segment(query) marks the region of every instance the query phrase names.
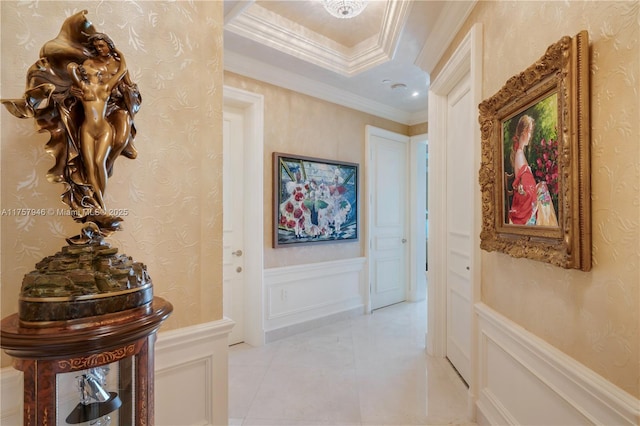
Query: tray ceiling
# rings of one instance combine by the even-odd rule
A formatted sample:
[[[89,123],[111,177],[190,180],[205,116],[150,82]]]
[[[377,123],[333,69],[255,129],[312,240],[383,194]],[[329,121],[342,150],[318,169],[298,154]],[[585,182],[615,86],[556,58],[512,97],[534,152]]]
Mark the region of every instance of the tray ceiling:
[[[385,0],[369,1],[365,11],[352,19],[336,19],[327,14],[320,0],[294,1],[245,1],[225,0],[225,69],[268,82],[408,124],[426,121],[429,74],[425,66],[433,66],[438,62],[435,58],[443,53],[440,45],[453,37],[473,6],[474,1],[407,1]]]

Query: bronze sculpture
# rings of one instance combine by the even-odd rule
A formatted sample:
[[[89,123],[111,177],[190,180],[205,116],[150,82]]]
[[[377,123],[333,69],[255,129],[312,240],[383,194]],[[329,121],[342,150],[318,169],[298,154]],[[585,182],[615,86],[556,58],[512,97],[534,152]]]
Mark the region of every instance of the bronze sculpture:
[[[79,223],[93,222],[99,227],[101,237],[120,229],[121,218],[109,213],[104,202],[104,194],[108,178],[112,173],[115,160],[120,155],[133,159],[138,157],[133,142],[136,132],[133,120],[142,100],[136,84],[131,81],[124,58],[107,35],[98,33],[86,16],[88,12],[84,10],[66,18],[57,37],[44,44],[40,51],[40,59],[28,69],[25,93],[21,99],[1,100],[8,111],[20,118],[34,118],[39,131],[47,131],[52,135],[45,148],[55,158],[55,165],[48,171],[47,178],[51,183],[62,183],[66,186],[61,200],[71,208],[71,216]]]
[[[44,149],[54,157],[55,163],[46,175],[50,182],[64,184],[65,190],[61,197],[74,220],[84,225],[79,235],[66,239],[68,244],[61,251],[38,262],[35,270],[24,275],[19,302],[19,318],[26,324],[45,324],[49,321],[62,321],[116,312],[149,304],[153,298],[152,283],[144,265],[112,248],[104,239],[121,228],[121,219],[105,207],[104,193],[116,159],[121,155],[134,160],[138,156],[133,144],[136,131],[133,119],[139,109],[141,97],[136,84],[131,81],[124,56],[106,34],[99,33],[87,18],[85,10],[66,18],[57,37],[43,45],[37,62],[28,69],[24,96],[19,99],[3,99],[2,102],[10,113],[19,118],[33,118],[39,131],[51,134]]]

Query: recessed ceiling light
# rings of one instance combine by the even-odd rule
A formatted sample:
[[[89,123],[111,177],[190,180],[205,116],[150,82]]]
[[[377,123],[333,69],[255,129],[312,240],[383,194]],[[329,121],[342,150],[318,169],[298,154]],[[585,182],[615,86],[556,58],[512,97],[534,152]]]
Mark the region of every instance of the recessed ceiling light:
[[[396,83],[390,86],[394,90],[402,90],[407,88],[407,85],[403,83]]]
[[[386,79],[382,80],[382,82],[383,84],[387,84],[391,82],[391,80],[389,79]]]

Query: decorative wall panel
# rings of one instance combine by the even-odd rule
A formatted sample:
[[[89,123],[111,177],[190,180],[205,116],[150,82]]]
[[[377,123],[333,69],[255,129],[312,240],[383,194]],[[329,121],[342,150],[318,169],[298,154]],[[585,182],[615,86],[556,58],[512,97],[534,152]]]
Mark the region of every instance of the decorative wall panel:
[[[552,425],[584,425],[589,424],[612,425],[637,425],[640,420],[640,401],[574,360],[510,321],[484,304],[478,304],[475,309],[479,319],[479,344],[478,423],[483,424],[503,424],[520,425],[529,424]],[[488,419],[484,423],[480,419]]]

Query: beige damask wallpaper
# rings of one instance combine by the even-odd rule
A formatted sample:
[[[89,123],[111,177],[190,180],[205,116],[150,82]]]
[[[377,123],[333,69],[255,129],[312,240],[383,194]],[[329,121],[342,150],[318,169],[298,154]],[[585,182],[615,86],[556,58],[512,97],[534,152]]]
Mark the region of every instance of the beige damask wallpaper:
[[[475,22],[483,23],[483,98],[487,98],[499,90],[508,78],[529,66],[542,55],[547,47],[565,35],[572,36],[584,29],[588,30],[591,43],[591,141],[593,265],[592,272],[565,270],[539,262],[511,258],[502,254],[482,252],[482,299],[486,304],[553,345],[636,397],[640,397],[640,146],[639,118],[640,114],[640,86],[639,1],[585,1],[545,2],[507,1],[482,1],[477,5],[449,51],[448,55]]]
[[[27,69],[37,60],[40,46],[57,36],[64,18],[83,9],[99,31],[107,33],[123,53],[133,80],[138,83],[143,99],[141,109],[136,117],[138,158],[134,161],[121,156],[116,162],[113,177],[107,182],[106,201],[108,207],[125,210],[124,230],[108,238],[112,246],[146,264],[153,281],[155,294],[173,302],[174,312],[162,330],[169,330],[222,318],[221,248],[222,210],[218,207],[221,201],[222,95],[222,39],[223,11],[221,2],[203,1],[85,1],[1,1],[1,98],[22,97]],[[1,218],[1,312],[3,317],[17,311],[17,299],[23,275],[33,269],[36,262],[60,249],[65,243],[64,238],[77,234],[80,227],[69,218],[55,212],[66,207],[60,200],[63,185],[49,183],[44,177],[53,160],[44,150],[46,134],[36,134],[33,121],[17,119],[1,107],[0,197],[1,209],[54,209],[42,216],[4,214]]]

